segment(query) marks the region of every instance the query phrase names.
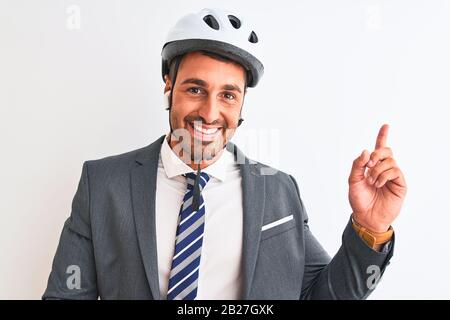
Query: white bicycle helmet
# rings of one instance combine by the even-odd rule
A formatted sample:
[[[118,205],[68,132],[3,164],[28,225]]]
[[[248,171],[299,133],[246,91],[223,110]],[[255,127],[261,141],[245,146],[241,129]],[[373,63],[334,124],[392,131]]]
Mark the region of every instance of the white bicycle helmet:
[[[254,88],[262,76],[265,68],[260,60],[260,45],[258,37],[254,30],[246,22],[243,18],[238,17],[230,12],[218,9],[204,9],[199,12],[189,14],[181,18],[169,32],[162,50],[162,75],[164,81],[164,76],[168,74],[171,60],[176,57],[183,54],[194,51],[206,51],[216,53],[226,57],[240,64],[247,70],[248,80],[247,86]]]

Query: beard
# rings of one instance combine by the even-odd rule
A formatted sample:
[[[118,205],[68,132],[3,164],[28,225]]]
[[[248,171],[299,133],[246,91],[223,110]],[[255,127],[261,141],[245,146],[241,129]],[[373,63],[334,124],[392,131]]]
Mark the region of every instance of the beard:
[[[209,162],[222,152],[229,140],[227,135],[232,133],[228,128],[223,127],[219,130],[221,131],[213,141],[205,141],[193,136],[189,130],[185,128],[180,128],[173,130],[170,136],[170,142],[176,142],[172,149],[186,164],[199,164],[203,161]]]

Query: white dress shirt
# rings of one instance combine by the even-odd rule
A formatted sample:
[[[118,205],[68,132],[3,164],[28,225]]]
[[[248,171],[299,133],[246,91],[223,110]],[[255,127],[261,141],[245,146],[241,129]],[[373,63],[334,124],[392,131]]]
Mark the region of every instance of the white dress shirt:
[[[219,159],[201,171],[209,174],[211,178],[202,192],[206,210],[204,234],[199,271],[198,288],[196,299],[241,299],[242,272],[241,271],[243,228],[243,214],[241,177],[239,166],[235,163],[233,154],[224,149]],[[195,171],[187,165],[173,152],[168,143],[167,136],[162,144],[158,167],[156,195],[156,229],[159,283],[162,300],[166,298],[173,254],[174,250],[179,211],[186,191],[186,179],[182,174]]]

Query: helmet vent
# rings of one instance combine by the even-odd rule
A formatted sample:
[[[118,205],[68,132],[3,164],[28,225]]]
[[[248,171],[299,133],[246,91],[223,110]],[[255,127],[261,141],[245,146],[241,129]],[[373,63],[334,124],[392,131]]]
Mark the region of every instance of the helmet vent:
[[[241,22],[237,17],[232,15],[228,15],[228,18],[231,24],[235,29],[239,29],[241,26]]]
[[[215,17],[211,15],[206,15],[203,19],[208,26],[215,30],[219,30],[219,24]]]
[[[253,30],[250,35],[248,40],[250,40],[248,41],[252,43],[256,43],[258,42],[258,38],[255,32]]]

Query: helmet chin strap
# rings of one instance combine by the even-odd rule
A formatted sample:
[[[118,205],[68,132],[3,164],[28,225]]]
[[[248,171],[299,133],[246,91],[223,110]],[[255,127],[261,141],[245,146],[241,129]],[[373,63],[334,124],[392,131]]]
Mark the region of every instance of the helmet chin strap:
[[[201,193],[199,186],[199,182],[201,173],[200,163],[199,162],[197,172],[194,184],[193,195],[193,203],[192,203],[194,212],[199,210],[200,195]]]
[[[197,167],[197,172],[196,177],[194,183],[193,195],[193,199],[192,203],[194,212],[199,210],[199,206],[201,193],[199,185],[199,182],[201,174],[201,167],[200,162]],[[239,119],[235,128],[235,129],[241,125],[244,120],[245,119],[241,118],[242,104]],[[222,149],[226,149],[227,143],[225,143]]]
[[[244,120],[240,115],[236,126],[236,127],[233,128],[236,129],[241,125]],[[223,149],[225,149],[227,145],[227,143],[225,143],[223,147]],[[243,105],[241,108],[241,112],[242,110]]]
[[[239,115],[239,119],[238,119],[236,127],[233,129],[237,129],[240,125],[241,127],[241,125],[244,120],[241,115],[242,113],[242,111],[245,99],[245,93],[247,85],[245,85],[245,86],[244,92],[243,99]],[[223,147],[223,149],[225,149],[227,145],[227,143],[225,143]]]
[[[197,172],[196,177],[194,182],[193,195],[193,199],[192,203],[193,209],[195,212],[199,210],[201,191],[199,185],[200,178],[201,174],[201,165],[199,161],[197,168]],[[244,120],[241,116],[242,107],[241,105],[241,110],[240,112],[239,119],[235,128],[235,129],[241,125]],[[171,95],[170,98],[169,113],[170,115],[171,99]],[[226,149],[227,143],[225,143],[222,149]],[[172,133],[172,126],[171,128],[171,135]],[[169,122],[170,124],[170,120],[169,118]]]
[[[179,66],[181,62],[182,58],[182,56],[177,56],[175,62],[175,66],[174,73],[171,86],[169,97],[169,104],[167,109],[169,112],[169,120],[170,134],[174,133],[173,132],[173,128],[171,122],[171,113],[173,97],[173,91],[177,77]]]

